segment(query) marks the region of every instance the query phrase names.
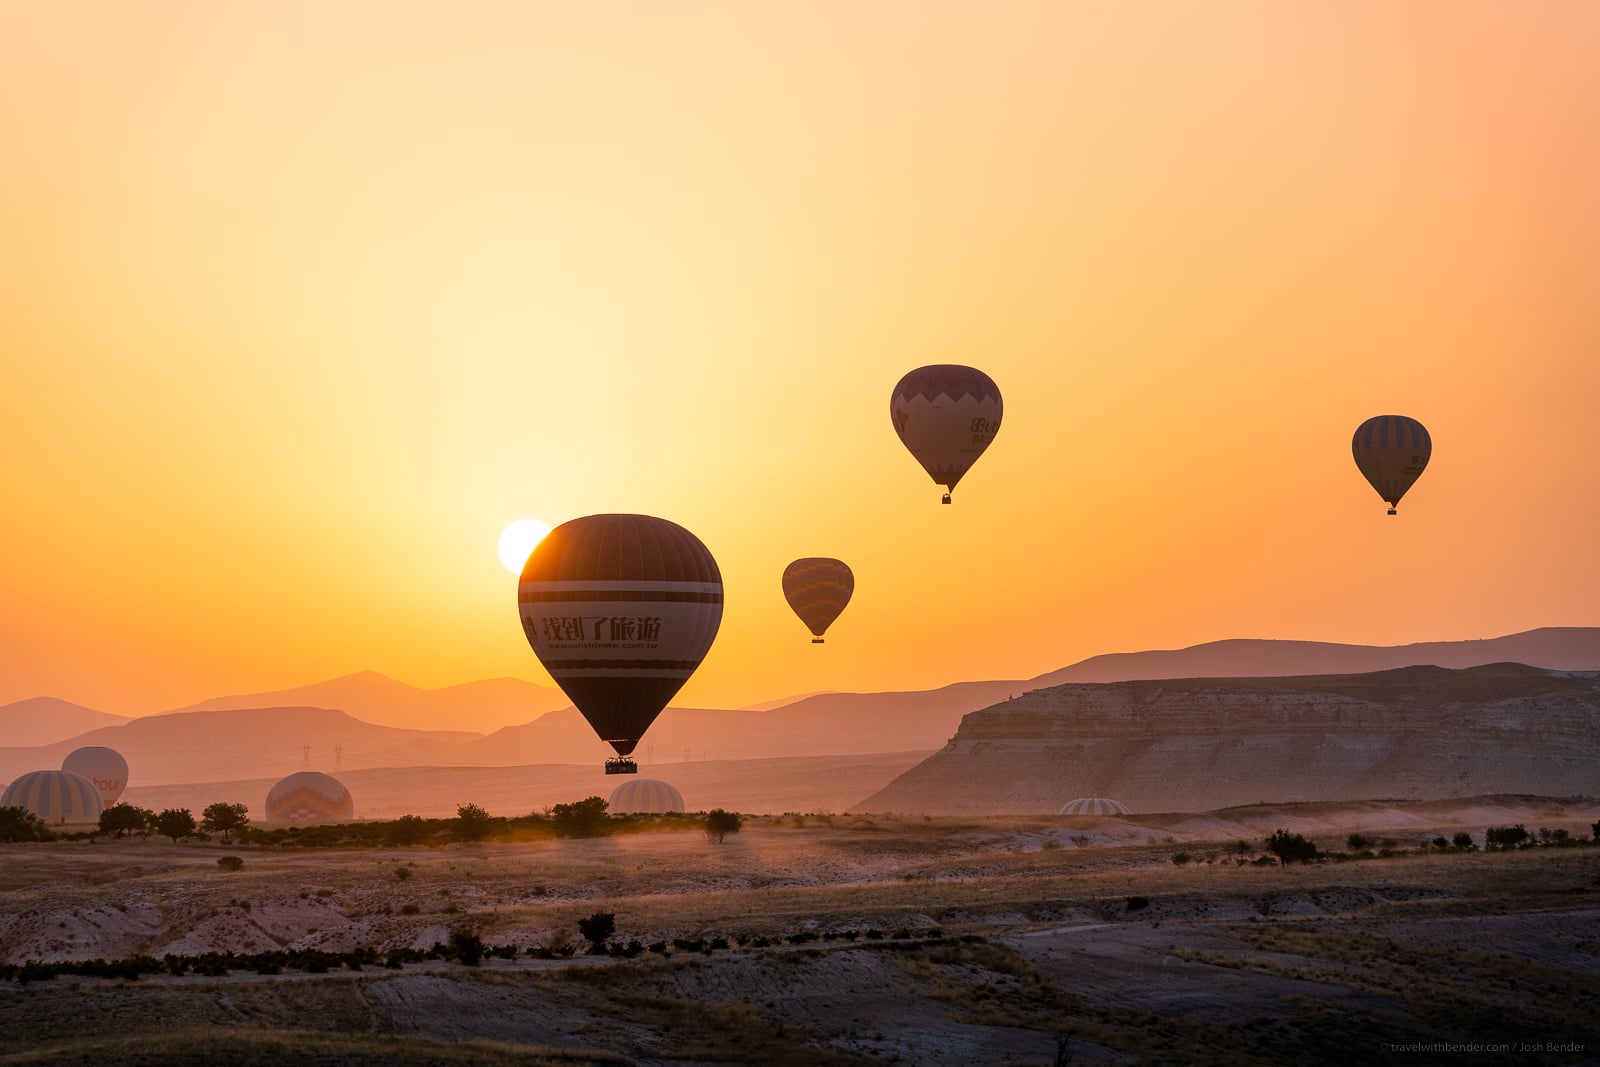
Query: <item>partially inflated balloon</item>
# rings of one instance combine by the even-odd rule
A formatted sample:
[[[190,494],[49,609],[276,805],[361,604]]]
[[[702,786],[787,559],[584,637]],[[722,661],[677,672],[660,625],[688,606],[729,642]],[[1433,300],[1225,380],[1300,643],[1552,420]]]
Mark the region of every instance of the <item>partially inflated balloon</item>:
[[[518,587],[518,609],[525,635],[542,664],[603,740],[626,758],[655,718],[693,673],[709,650],[719,627],[724,603],[719,567],[705,545],[686,529],[663,519],[640,515],[608,514],[578,518],[556,527],[536,547],[525,564]]]
[[[854,584],[851,569],[840,560],[829,558],[801,558],[789,564],[782,575],[782,588],[789,605],[814,635],[813,643],[822,643],[825,631],[838,617],[850,600]]]
[[[906,374],[895,387],[891,399],[891,416],[895,430],[906,447],[936,483],[947,487],[942,502],[950,503],[950,492],[992,441],[1001,423],[1002,401],[997,386],[984,372],[962,365],[935,365],[919,368]]]
[[[1353,456],[1361,473],[1390,507],[1388,514],[1394,515],[1400,500],[1423,472],[1431,456],[1431,437],[1419,421],[1400,415],[1383,415],[1370,418],[1358,427],[1352,441]]]

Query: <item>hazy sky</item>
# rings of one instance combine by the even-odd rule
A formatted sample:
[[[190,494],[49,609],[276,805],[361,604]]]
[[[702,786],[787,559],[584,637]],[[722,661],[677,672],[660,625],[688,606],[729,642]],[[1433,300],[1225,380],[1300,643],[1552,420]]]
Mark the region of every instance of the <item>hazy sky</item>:
[[[721,563],[728,599],[719,639],[678,703],[730,707],[812,689],[905,689],[1040,673],[1093,654],[1252,636],[1391,644],[1600,623],[1600,416],[1600,5],[1589,3],[822,3],[46,4],[0,3],[0,418],[5,588],[0,604],[0,702],[47,694],[131,714],[373,669],[428,688],[503,674],[550,682],[525,644],[496,538],[510,520],[633,510],[669,518],[696,532]],[[942,361],[982,367],[1005,393],[1004,427],[947,506],[892,432],[888,392],[905,370]],[[1393,519],[1354,469],[1348,442],[1359,421],[1390,411],[1415,416],[1433,432],[1434,461]],[[856,571],[856,598],[819,648],[782,600],[778,578],[794,557],[843,557]]]

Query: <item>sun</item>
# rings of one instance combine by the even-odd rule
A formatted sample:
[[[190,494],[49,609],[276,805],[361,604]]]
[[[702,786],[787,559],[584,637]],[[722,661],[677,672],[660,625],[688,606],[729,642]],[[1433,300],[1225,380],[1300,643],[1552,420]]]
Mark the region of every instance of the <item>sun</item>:
[[[499,557],[505,566],[512,574],[520,576],[527,559],[537,545],[552,530],[550,525],[537,519],[525,518],[511,522],[500,535],[498,546]]]

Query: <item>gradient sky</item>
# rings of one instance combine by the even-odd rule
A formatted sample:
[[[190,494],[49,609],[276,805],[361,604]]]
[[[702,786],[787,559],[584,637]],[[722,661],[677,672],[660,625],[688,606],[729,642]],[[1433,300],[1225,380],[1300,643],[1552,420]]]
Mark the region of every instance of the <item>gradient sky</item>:
[[[963,679],[1028,677],[1094,654],[1253,636],[1386,644],[1494,636],[1542,625],[1600,625],[1600,369],[1600,5],[1589,3],[805,3],[0,4],[0,491],[6,590],[0,600],[0,702],[47,694],[126,714],[374,669],[426,688],[508,674],[550,684],[525,643],[495,541],[510,520],[636,510],[694,530],[720,561],[728,597],[721,635],[678,704],[732,707],[802,691],[921,689]],[[947,506],[893,434],[887,396],[905,370],[938,361],[982,367],[1005,393],[1004,427]],[[1436,443],[1433,463],[1392,519],[1351,463],[1350,434],[1365,417],[1393,411],[1424,421]],[[840,556],[856,570],[856,598],[819,648],[780,597],[782,568],[804,555]]]

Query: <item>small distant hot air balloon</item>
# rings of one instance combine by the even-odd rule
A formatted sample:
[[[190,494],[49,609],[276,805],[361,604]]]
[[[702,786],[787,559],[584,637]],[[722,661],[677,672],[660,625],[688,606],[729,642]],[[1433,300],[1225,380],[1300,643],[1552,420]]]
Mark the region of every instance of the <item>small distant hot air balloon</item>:
[[[1388,515],[1396,515],[1398,503],[1424,470],[1431,456],[1431,436],[1419,421],[1400,415],[1382,415],[1367,419],[1355,432],[1352,443],[1353,456],[1360,472],[1389,505]]]
[[[606,773],[637,773],[637,765],[628,757],[655,718],[699,666],[717,634],[723,610],[723,587],[717,562],[703,543],[685,528],[663,519],[643,515],[605,514],[574,519],[555,528],[534,548],[523,569],[518,588],[518,609],[525,636],[542,664],[595,730],[619,755],[606,761]]]
[[[627,781],[612,792],[608,802],[608,811],[618,814],[644,814],[681,813],[686,810],[682,795],[675,787],[666,782],[654,779],[636,779]]]
[[[126,787],[129,770],[125,759],[116,750],[101,746],[86,746],[74,750],[66,756],[60,769],[80,775],[90,780],[100,792],[104,805],[109,807],[116,803]]]
[[[853,573],[844,562],[832,558],[801,558],[789,564],[782,575],[782,588],[786,599],[792,609],[813,634],[813,643],[823,643],[823,635],[848,604],[854,588]]]
[[[1002,401],[997,385],[986,374],[974,368],[958,365],[935,365],[917,368],[904,376],[895,387],[891,397],[891,419],[901,441],[936,483],[946,488],[942,503],[951,503],[950,492],[992,441],[1001,423]]]

